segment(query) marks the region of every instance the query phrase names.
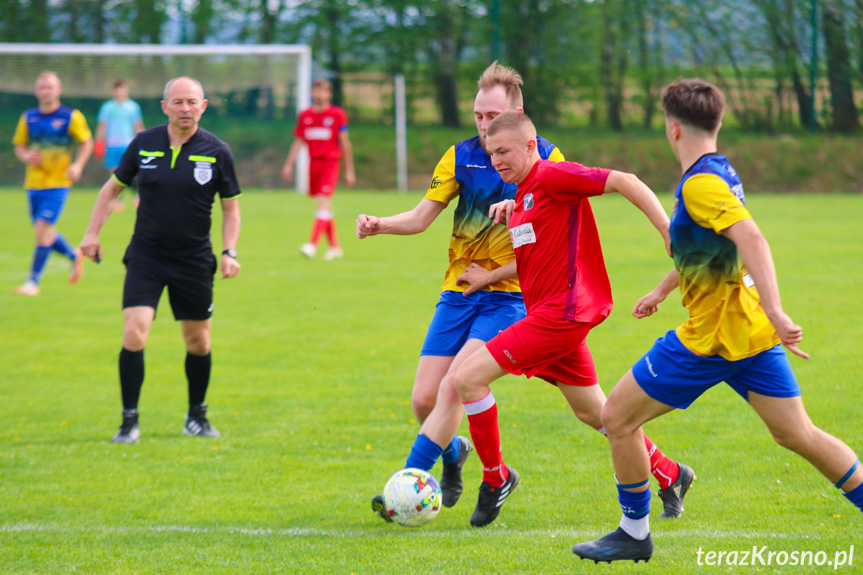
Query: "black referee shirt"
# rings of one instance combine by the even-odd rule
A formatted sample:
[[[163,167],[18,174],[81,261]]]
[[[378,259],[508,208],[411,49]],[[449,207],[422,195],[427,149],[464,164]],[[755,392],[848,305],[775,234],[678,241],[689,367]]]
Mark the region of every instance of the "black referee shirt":
[[[209,269],[213,259],[210,237],[212,207],[217,193],[222,200],[239,197],[241,192],[236,176],[233,158],[228,145],[200,126],[194,135],[177,150],[171,148],[166,124],[139,133],[128,146],[114,175],[121,184],[127,185],[138,175],[140,200],[133,237],[125,257],[150,256],[160,259],[179,260],[188,265]]]

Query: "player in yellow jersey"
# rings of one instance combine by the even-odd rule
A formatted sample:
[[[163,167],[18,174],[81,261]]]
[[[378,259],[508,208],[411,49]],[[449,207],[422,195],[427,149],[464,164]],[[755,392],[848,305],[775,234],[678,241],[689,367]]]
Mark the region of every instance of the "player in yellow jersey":
[[[52,249],[69,258],[73,264],[69,282],[75,284],[82,275],[84,258],[55,228],[61,214],[72,183],[79,180],[85,165],[93,150],[92,135],[81,112],[61,105],[62,84],[55,72],[41,72],[36,81],[35,90],[38,107],[27,111],[21,116],[13,138],[15,156],[26,165],[25,186],[27,191],[36,244],[28,280],[15,290],[19,295],[38,296],[41,276]],[[72,153],[77,143],[77,151],[73,162]]]
[[[676,192],[670,230],[675,267],[654,290],[637,301],[632,314],[639,319],[651,315],[678,285],[690,316],[686,322],[657,340],[653,347],[625,374],[609,396],[601,417],[611,443],[619,499],[623,513],[618,530],[602,538],[573,546],[573,553],[593,561],[648,560],[654,553],[649,528],[650,493],[647,488],[649,464],[643,447],[641,425],[676,408],[684,409],[708,389],[724,380],[754,408],[778,443],[802,456],[839,488],[851,502],[863,511],[863,471],[855,453],[845,443],[814,426],[805,411],[798,385],[782,345],[797,356],[809,357],[796,346],[802,341],[802,330],[782,309],[776,275],[769,246],[744,204],[743,187],[735,170],[717,151],[717,141],[726,99],[717,87],[699,80],[678,80],[665,89],[662,100],[666,115],[666,136],[684,174]]]

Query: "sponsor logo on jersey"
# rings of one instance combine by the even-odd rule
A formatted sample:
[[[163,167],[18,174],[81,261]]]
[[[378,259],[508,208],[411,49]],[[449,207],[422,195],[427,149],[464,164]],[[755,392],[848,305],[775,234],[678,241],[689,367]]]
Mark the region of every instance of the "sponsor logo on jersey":
[[[517,362],[516,361],[508,350],[503,350],[503,352],[510,360],[513,364],[517,364]]]
[[[156,158],[152,156],[149,157],[146,157],[141,159],[141,163],[144,164],[148,164]]]
[[[536,242],[536,235],[532,223],[528,223],[509,229],[512,244],[514,249],[524,245]]]
[[[438,187],[441,183],[441,181],[439,177],[435,176],[430,183],[429,186],[430,189],[434,189]]]
[[[66,119],[56,119],[51,122],[52,127],[56,130],[60,130],[66,123]]]
[[[524,207],[525,211],[529,210],[533,207],[534,207],[533,195],[534,194],[530,193],[525,196],[524,201]]]
[[[331,139],[333,134],[332,129],[327,127],[311,127],[305,129],[304,134],[306,141],[326,141]]]
[[[194,170],[194,178],[200,185],[204,185],[209,182],[212,178],[213,173],[212,168],[212,164],[208,162],[195,162],[196,166]]]
[[[485,169],[488,167],[485,165],[468,164],[464,167],[468,168]]]

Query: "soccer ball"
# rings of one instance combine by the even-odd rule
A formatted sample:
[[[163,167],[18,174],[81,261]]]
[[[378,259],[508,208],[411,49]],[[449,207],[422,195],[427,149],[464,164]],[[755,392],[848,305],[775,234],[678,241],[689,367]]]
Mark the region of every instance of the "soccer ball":
[[[383,493],[385,509],[389,516],[396,522],[403,526],[410,527],[419,527],[428,523],[436,517],[442,505],[442,494],[437,480],[428,472],[414,468],[407,468],[397,472],[388,480]]]

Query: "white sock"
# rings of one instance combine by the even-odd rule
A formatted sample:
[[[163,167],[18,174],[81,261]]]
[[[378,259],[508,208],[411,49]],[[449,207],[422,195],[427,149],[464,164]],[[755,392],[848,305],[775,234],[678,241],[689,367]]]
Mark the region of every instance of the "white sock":
[[[648,536],[650,531],[649,524],[649,514],[639,519],[634,519],[630,518],[625,515],[622,515],[619,525],[621,529],[634,538],[638,540],[644,540]]]

